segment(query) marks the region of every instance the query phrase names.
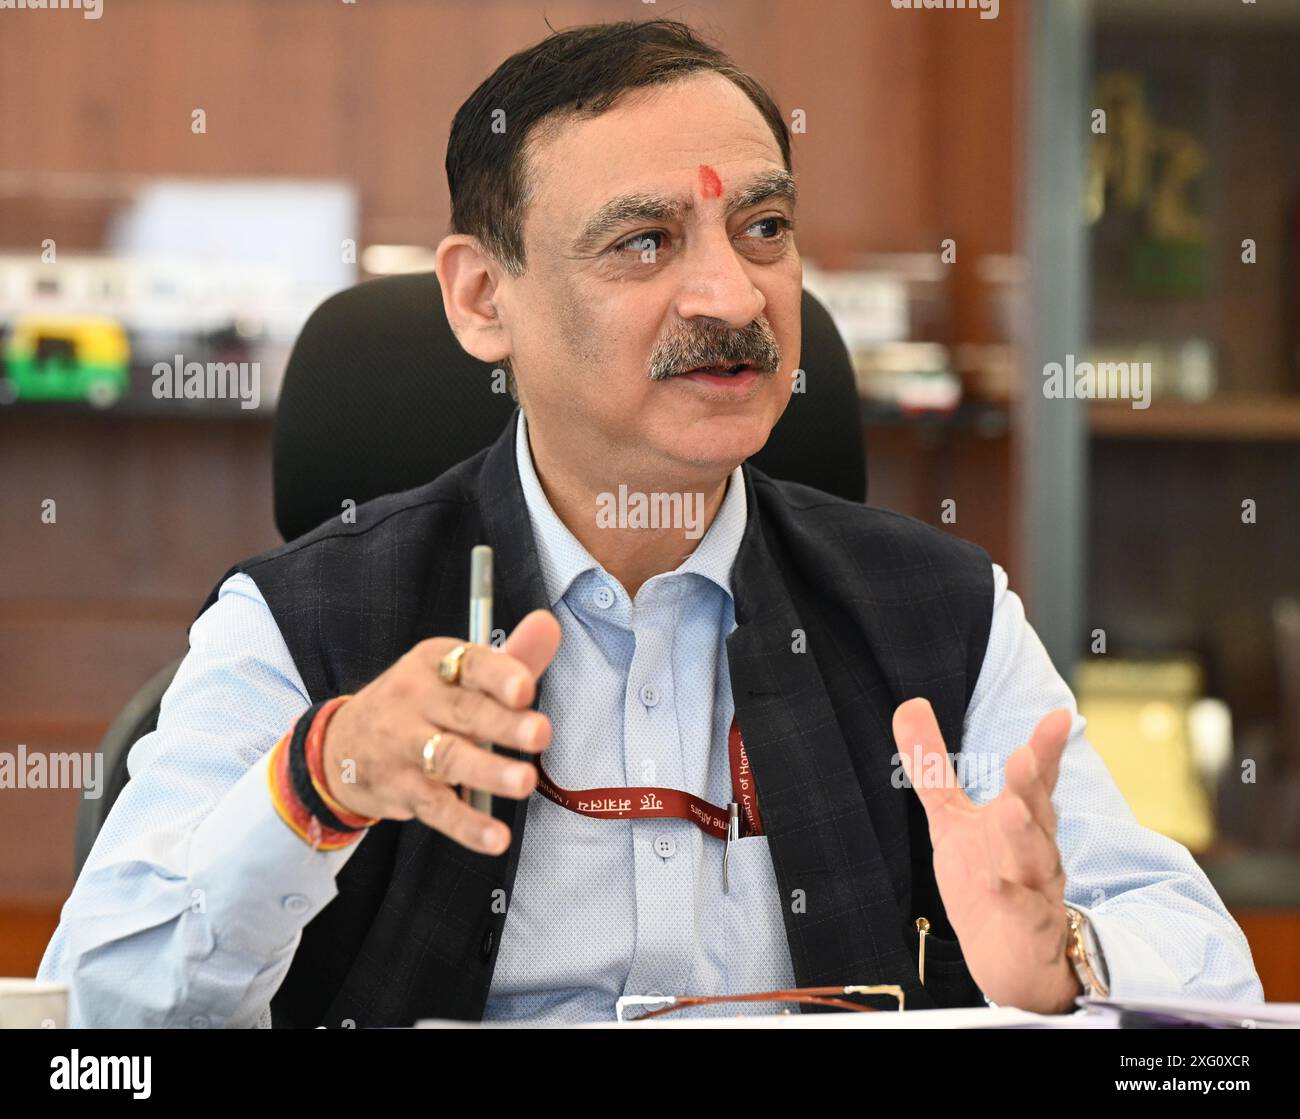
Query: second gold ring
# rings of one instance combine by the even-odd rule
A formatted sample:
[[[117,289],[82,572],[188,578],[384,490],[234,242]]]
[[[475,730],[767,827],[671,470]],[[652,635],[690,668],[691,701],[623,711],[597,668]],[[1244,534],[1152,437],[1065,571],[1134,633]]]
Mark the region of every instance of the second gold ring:
[[[437,751],[442,742],[444,735],[440,732],[427,739],[422,748],[422,763],[424,772],[427,777],[437,778]]]

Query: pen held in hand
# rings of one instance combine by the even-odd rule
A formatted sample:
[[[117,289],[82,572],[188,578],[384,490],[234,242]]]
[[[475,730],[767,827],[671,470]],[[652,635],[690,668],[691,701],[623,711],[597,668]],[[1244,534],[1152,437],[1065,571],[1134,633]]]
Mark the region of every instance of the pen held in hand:
[[[493,549],[486,545],[479,545],[472,548],[471,559],[469,616],[468,638],[471,644],[487,645],[491,642],[493,599]],[[492,810],[492,794],[483,790],[471,789],[469,799],[470,806],[491,816]],[[492,743],[482,743],[485,749],[492,751]]]

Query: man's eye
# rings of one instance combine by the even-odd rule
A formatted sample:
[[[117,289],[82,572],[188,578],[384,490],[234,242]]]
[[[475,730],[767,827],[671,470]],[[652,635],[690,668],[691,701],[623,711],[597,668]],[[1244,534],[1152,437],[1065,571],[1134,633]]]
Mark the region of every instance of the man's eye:
[[[770,229],[770,234],[759,239],[767,241],[775,241],[783,239],[794,227],[794,221],[783,216],[770,216],[758,220],[747,227],[747,231],[762,226]]]
[[[638,255],[649,252],[657,254],[662,248],[662,244],[656,244],[656,239],[662,240],[666,235],[661,231],[652,231],[647,233],[640,233],[624,239],[612,246],[612,253],[619,254],[633,253]]]

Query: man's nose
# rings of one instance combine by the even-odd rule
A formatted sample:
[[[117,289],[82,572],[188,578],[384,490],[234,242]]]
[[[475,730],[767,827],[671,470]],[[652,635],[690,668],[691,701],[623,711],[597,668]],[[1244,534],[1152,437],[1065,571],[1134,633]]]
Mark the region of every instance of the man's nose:
[[[684,320],[702,317],[717,319],[738,330],[753,322],[763,311],[767,299],[754,284],[734,246],[724,230],[710,233],[692,246],[684,263],[682,284],[676,298],[676,312]]]

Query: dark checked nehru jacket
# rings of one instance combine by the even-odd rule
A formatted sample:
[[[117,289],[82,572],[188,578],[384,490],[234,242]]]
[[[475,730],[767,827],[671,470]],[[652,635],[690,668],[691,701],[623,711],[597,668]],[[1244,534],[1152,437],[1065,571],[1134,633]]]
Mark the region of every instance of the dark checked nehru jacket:
[[[921,695],[931,702],[950,752],[960,749],[963,721],[986,651],[993,606],[992,567],[986,552],[919,522],[769,477],[745,464],[747,523],[732,573],[737,625],[726,644],[736,715],[750,756],[780,895],[801,902],[782,906],[794,975],[800,985],[892,983],[904,985],[908,1009],[982,1004],[937,893],[925,815],[913,791],[894,787],[892,713],[900,702]],[[423,638],[466,634],[470,549],[481,542],[495,548],[495,623],[507,632],[547,598],[516,464],[513,420],[495,444],[421,487],[359,506],[353,525],[334,521],[226,572],[203,607],[212,605],[226,576],[242,570],[257,582],[313,701],[359,690]],[[418,821],[384,821],[372,828],[337,877],[337,896],[308,924],[271,1011],[276,1027],[408,1025],[423,1017],[481,1019],[490,986],[521,845],[528,842],[522,801],[494,797],[495,813],[514,830],[509,854],[491,857],[472,852]],[[916,916],[930,919],[924,989],[918,981]]]

